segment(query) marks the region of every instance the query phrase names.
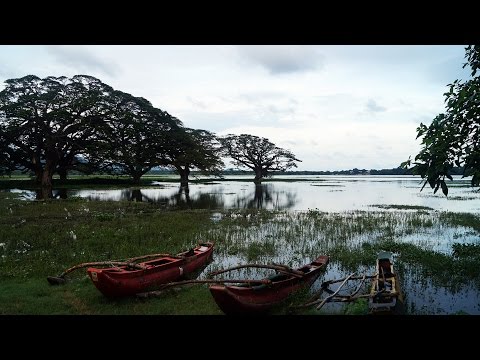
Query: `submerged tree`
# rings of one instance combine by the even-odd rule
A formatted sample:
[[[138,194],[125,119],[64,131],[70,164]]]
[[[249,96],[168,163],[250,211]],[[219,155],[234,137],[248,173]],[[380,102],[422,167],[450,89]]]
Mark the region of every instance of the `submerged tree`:
[[[199,170],[205,174],[210,174],[219,175],[224,165],[219,155],[219,144],[215,135],[209,131],[198,129],[184,128],[180,128],[172,131],[168,134],[168,145],[163,155],[163,165],[173,168],[180,176],[182,186],[188,186],[189,176],[191,170]]]
[[[235,135],[230,134],[219,139],[222,146],[223,155],[227,156],[233,159],[232,163],[236,166],[241,167],[246,167],[254,171],[255,174],[254,183],[260,183],[264,177],[269,176],[272,171],[284,171],[293,167],[297,167],[296,162],[301,162],[301,160],[297,159],[292,152],[278,147],[267,139],[247,134]]]
[[[478,186],[480,182],[480,68],[480,45],[472,45],[465,48],[467,62],[463,67],[470,65],[472,78],[464,83],[456,79],[449,87],[449,91],[445,93],[446,112],[438,115],[428,127],[422,123],[417,129],[417,138],[422,137],[422,150],[415,156],[412,169],[412,173],[421,175],[425,182],[422,188],[428,183],[435,193],[441,188],[444,194],[448,196],[448,187],[444,178],[453,180],[451,174],[454,167],[463,167],[463,177],[472,175],[471,186]],[[400,165],[405,168],[409,168],[412,164],[410,159]]]

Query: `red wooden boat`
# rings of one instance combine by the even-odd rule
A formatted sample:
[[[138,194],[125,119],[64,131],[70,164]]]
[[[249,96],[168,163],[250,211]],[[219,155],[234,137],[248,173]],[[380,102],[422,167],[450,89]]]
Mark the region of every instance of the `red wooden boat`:
[[[180,253],[174,256],[168,256],[160,257],[147,261],[138,263],[135,269],[127,266],[123,266],[108,268],[97,268],[91,267],[87,269],[88,274],[96,287],[107,297],[117,297],[134,295],[141,292],[151,289],[158,285],[179,280],[208,264],[212,258],[213,252],[213,243],[208,242],[200,244],[194,248]]]
[[[312,262],[297,269],[297,273],[278,273],[266,279],[272,282],[268,284],[259,284],[251,283],[235,285],[213,285],[209,286],[210,291],[217,304],[224,313],[228,314],[251,313],[261,313],[266,312],[274,306],[280,303],[298,290],[311,286],[326,267],[329,261],[329,256],[321,256]]]

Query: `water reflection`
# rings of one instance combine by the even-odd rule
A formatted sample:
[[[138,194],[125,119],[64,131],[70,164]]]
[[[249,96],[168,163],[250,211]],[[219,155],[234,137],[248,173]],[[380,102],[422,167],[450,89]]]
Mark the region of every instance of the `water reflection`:
[[[68,196],[75,196],[94,201],[135,201],[156,203],[169,208],[190,209],[216,209],[231,208],[254,209],[289,209],[294,207],[298,200],[297,193],[294,189],[289,190],[272,184],[243,184],[232,192],[225,191],[230,187],[221,184],[198,184],[187,186],[169,186],[159,189],[133,189],[129,188],[117,190],[74,190],[68,191]],[[63,189],[54,191],[54,198],[67,198],[67,191]]]
[[[276,191],[273,184],[256,184],[252,199],[252,193],[248,193],[243,196],[236,197],[236,204],[235,208],[254,209],[287,209],[292,208],[295,204],[297,195],[295,192],[281,191]]]
[[[160,183],[159,187],[137,190],[142,194],[132,197],[132,189],[124,189],[126,195],[121,195],[121,190],[79,190],[69,192],[68,196],[86,197],[93,200],[130,200],[154,202],[178,208],[235,209],[307,210],[316,209],[323,211],[367,210],[385,211],[374,206],[381,204],[411,205],[428,207],[442,211],[446,210],[456,212],[480,212],[480,194],[472,189],[458,186],[469,182],[457,180],[450,186],[448,198],[438,193],[434,196],[427,189],[420,193],[419,178],[403,177],[399,178],[384,176],[380,178],[363,176],[355,177],[322,177],[293,181],[285,176],[285,181],[268,182],[257,185],[249,182],[235,181],[228,181],[204,183],[193,183],[186,187],[179,187],[179,183]]]
[[[480,193],[469,187],[469,180],[457,179],[449,186],[449,197],[439,193],[435,194],[428,189],[420,193],[421,183],[418,177],[360,176],[304,176],[300,177],[288,176],[277,176],[274,182],[267,182],[257,185],[249,182],[229,180],[204,183],[192,183],[186,188],[175,182],[153,182],[154,187],[139,189],[100,190],[96,189],[71,190],[59,189],[53,190],[53,197],[59,199],[75,196],[98,201],[140,201],[157,203],[162,206],[181,208],[228,209],[246,209],[303,210],[316,209],[320,211],[333,212],[356,210],[386,211],[377,205],[394,205],[422,206],[444,211],[480,213]],[[27,199],[39,198],[34,191],[23,191],[23,197]]]

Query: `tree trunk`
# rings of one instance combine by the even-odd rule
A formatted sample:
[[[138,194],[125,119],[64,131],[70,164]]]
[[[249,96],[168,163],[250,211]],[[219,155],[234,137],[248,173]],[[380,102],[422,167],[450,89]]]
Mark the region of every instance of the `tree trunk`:
[[[190,169],[187,167],[184,168],[186,169],[183,169],[179,167],[177,170],[178,170],[180,176],[180,180],[181,186],[185,186],[188,187],[188,182],[189,182],[188,178],[189,178]]]
[[[53,172],[55,167],[55,165],[53,161],[49,160],[47,160],[41,176],[41,183],[42,195],[43,199],[48,199],[53,198],[52,183]]]
[[[52,171],[50,171],[50,167],[47,165],[44,170],[43,170],[41,183],[42,187],[52,187]]]
[[[65,182],[67,179],[67,170],[64,168],[60,168],[62,169],[58,169],[58,172],[60,179],[61,182]]]
[[[36,181],[35,179],[36,184],[40,185],[42,182],[42,169],[36,168],[35,171],[35,175]]]
[[[41,199],[43,200],[48,199],[52,199],[53,197],[53,191],[51,185],[50,187],[46,187],[42,186],[41,191]]]
[[[133,183],[136,185],[139,185],[140,183],[141,176],[144,175],[140,173],[136,173],[132,175],[133,179]]]
[[[43,171],[41,163],[38,157],[39,156],[33,156],[31,161],[32,161],[34,173],[35,173],[35,178],[36,184],[40,185],[42,182],[42,173]]]
[[[262,180],[262,170],[260,169],[255,169],[255,174],[254,183],[256,184],[260,184]]]

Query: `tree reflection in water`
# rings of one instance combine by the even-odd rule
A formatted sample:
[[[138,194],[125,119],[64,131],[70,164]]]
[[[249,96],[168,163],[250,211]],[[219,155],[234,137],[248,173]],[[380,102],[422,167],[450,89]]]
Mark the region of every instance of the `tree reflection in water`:
[[[190,197],[190,190],[189,186],[180,185],[178,191],[172,195],[168,196],[148,196],[144,190],[143,192],[139,189],[126,189],[122,190],[119,200],[138,201],[143,201],[162,204],[167,207],[185,209],[185,208],[192,209],[211,208],[216,209],[224,207],[223,200],[221,194],[201,193],[197,193],[195,197]]]
[[[236,208],[259,209],[265,209],[269,208],[278,210],[292,208],[296,202],[296,193],[284,191],[276,191],[273,184],[255,184],[255,189],[253,197],[251,193],[241,197],[237,197],[236,202]]]
[[[107,200],[112,201],[130,201],[155,203],[167,208],[190,209],[217,209],[228,208],[251,209],[272,209],[279,210],[293,208],[298,201],[296,191],[284,188],[278,184],[252,184],[240,187],[235,186],[229,187],[228,185],[219,187],[203,186],[179,186],[177,191],[172,192],[172,188],[151,189],[127,188],[119,190],[77,190],[57,189],[53,191],[53,199],[65,199],[69,196],[80,196],[93,201]],[[41,189],[36,194],[38,199],[42,196]]]

